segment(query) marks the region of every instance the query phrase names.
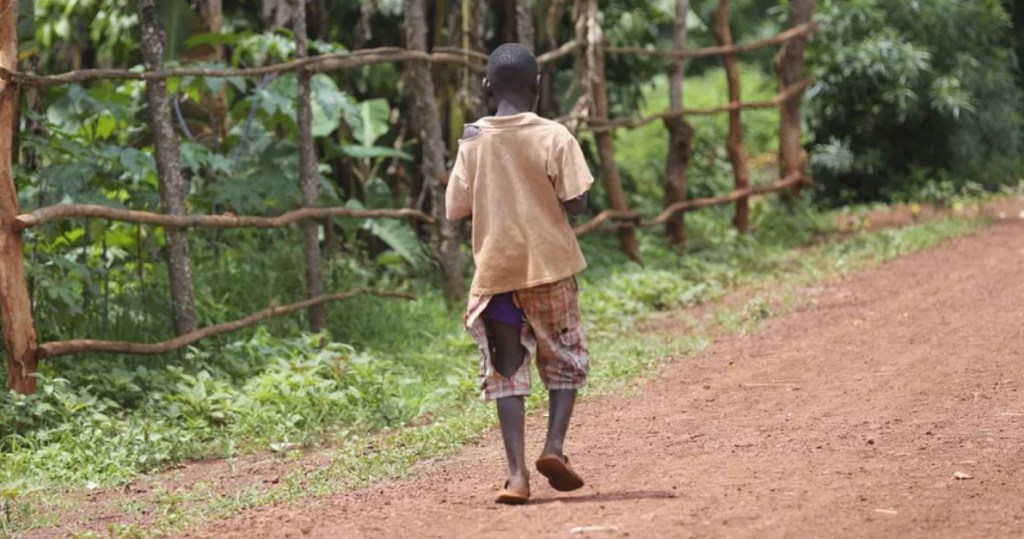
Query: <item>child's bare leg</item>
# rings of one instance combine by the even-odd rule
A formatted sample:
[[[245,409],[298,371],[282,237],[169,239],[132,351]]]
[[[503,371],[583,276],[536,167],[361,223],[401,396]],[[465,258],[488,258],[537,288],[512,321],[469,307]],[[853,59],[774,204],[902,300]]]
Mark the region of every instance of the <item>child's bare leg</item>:
[[[529,481],[525,458],[525,401],[522,396],[498,398],[496,403],[509,468],[509,488],[521,491],[529,491]],[[521,328],[491,320],[486,320],[489,336],[494,367],[506,378],[511,378],[522,365],[526,352],[520,341]]]
[[[549,390],[549,415],[547,437],[543,453],[545,455],[563,456],[563,447],[578,391],[572,388],[567,390]]]

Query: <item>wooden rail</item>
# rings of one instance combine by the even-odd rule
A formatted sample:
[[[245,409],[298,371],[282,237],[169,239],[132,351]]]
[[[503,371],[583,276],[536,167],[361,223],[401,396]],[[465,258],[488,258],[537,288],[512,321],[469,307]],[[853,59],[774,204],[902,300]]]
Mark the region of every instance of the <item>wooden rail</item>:
[[[698,116],[712,115],[739,110],[754,110],[775,108],[784,103],[801,95],[803,91],[813,83],[813,79],[808,77],[796,84],[789,86],[768,101],[742,103],[738,102],[707,108],[671,109],[639,119],[619,118],[611,120],[604,118],[581,116],[570,116],[559,118],[558,122],[565,123],[575,120],[582,120],[588,124],[582,128],[597,132],[609,131],[621,128],[634,129],[658,121],[687,115]]]
[[[166,353],[178,350],[206,338],[256,325],[266,319],[292,313],[316,305],[349,299],[359,295],[367,295],[414,300],[414,295],[401,292],[364,288],[358,288],[346,292],[322,296],[282,306],[272,306],[252,314],[244,318],[211,326],[159,343],[140,343],[84,339],[43,343],[36,348],[36,356],[39,360],[89,352],[122,353],[140,355],[153,355]]]
[[[675,215],[681,213],[707,207],[730,204],[746,197],[760,196],[789,189],[806,182],[805,176],[798,173],[789,176],[769,185],[750,187],[736,190],[724,195],[712,197],[682,201],[666,208],[654,218],[646,219],[637,212],[627,211],[605,210],[586,222],[574,227],[575,235],[580,236],[597,230],[605,223],[611,221],[621,228],[647,228],[662,225]]]
[[[811,34],[817,29],[816,24],[812,22],[802,24],[782,32],[774,36],[748,43],[725,46],[715,46],[683,51],[654,49],[641,47],[605,47],[606,52],[610,54],[626,54],[654,56],[668,58],[680,58],[689,59],[745,53],[778,45],[794,39]]]
[[[58,204],[39,209],[27,214],[18,215],[14,220],[14,230],[22,230],[57,220],[69,218],[102,218],[107,220],[176,228],[202,227],[207,228],[280,228],[303,221],[331,218],[409,218],[432,224],[436,220],[422,211],[411,209],[353,209],[340,207],[326,208],[305,208],[289,212],[276,217],[224,215],[169,215],[145,211],[131,210],[91,204]]]

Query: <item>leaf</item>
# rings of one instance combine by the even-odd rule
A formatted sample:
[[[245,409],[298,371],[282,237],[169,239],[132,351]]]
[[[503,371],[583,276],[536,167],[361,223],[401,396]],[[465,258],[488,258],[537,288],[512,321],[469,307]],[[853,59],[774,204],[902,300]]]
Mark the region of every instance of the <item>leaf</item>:
[[[165,0],[156,3],[160,23],[165,33],[165,58],[170,59],[177,58],[189,38],[190,28],[201,25],[202,22],[186,0]]]
[[[423,255],[422,244],[408,223],[402,221],[387,219],[366,220],[365,228],[388,245],[399,255],[411,264],[416,264],[421,261]]]
[[[385,99],[373,99],[359,103],[354,110],[345,110],[345,120],[349,125],[357,142],[365,146],[371,146],[379,138],[389,130],[388,120],[390,113],[390,107]]]
[[[380,146],[346,145],[342,145],[340,149],[344,155],[357,159],[364,159],[389,158],[393,157],[409,161],[413,161],[413,156],[406,152],[392,148]]]
[[[376,263],[381,266],[398,265],[406,261],[405,260],[400,253],[390,250],[379,255],[376,260]]]
[[[340,126],[344,110],[352,106],[348,95],[340,90],[334,80],[328,75],[322,73],[314,76],[311,80],[311,103],[313,120],[312,131],[314,136],[323,137],[331,134]]]
[[[216,33],[207,32],[193,35],[188,38],[185,42],[185,47],[190,48],[206,45],[212,46],[223,45],[233,45],[239,42],[244,38],[248,37],[252,34],[248,32]]]
[[[390,187],[381,178],[375,177],[369,180],[365,185],[366,197],[368,203],[371,208],[380,208],[390,206],[392,195]]]

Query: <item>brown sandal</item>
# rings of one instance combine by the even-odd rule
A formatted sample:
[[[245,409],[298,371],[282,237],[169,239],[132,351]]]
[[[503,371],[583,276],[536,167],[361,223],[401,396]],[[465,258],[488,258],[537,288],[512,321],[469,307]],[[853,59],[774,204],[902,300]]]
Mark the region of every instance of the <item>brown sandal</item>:
[[[535,464],[537,471],[548,478],[549,484],[556,490],[564,492],[576,490],[584,486],[584,480],[569,464],[568,457],[549,454],[540,457]]]
[[[516,490],[509,489],[509,483],[507,480],[502,488],[499,492],[495,502],[499,504],[514,505],[522,505],[528,502],[530,495],[529,491],[524,492]]]

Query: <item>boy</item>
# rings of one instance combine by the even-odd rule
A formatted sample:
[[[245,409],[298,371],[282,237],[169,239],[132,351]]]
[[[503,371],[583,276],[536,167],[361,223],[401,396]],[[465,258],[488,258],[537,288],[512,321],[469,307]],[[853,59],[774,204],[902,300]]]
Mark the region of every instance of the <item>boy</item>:
[[[476,268],[464,326],[481,347],[482,398],[496,401],[510,476],[496,498],[497,503],[526,504],[531,492],[524,454],[524,397],[530,393],[530,357],[536,355],[538,371],[551,396],[546,446],[534,466],[559,492],[580,489],[584,483],[563,454],[563,445],[578,389],[585,385],[589,369],[589,357],[581,324],[575,275],[587,266],[566,214],[580,215],[586,208],[586,194],[594,182],[576,138],[562,125],[533,114],[539,91],[538,61],[527,48],[518,44],[504,44],[490,54],[484,86],[498,112],[466,127],[446,192],[447,218],[458,219],[472,216],[473,251]]]

